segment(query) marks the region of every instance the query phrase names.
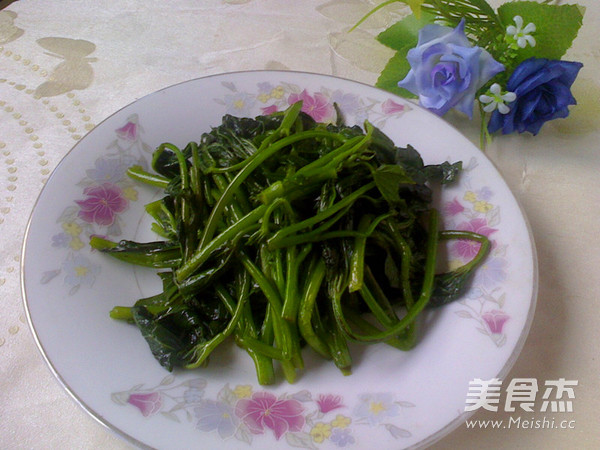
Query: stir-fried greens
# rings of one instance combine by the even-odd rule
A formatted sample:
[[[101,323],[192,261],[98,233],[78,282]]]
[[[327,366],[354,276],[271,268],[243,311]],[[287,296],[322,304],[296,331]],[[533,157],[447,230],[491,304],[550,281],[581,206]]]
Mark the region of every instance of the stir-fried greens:
[[[161,144],[153,155],[152,172],[135,165],[128,170],[131,178],[164,189],[165,197],[145,206],[153,221],[152,230],[162,239],[144,244],[130,241],[112,242],[96,236],[91,239],[92,247],[129,263],[161,269],[162,293],[136,301],[134,306],[116,306],[110,316],[136,324],[158,362],[171,371],[173,367],[196,368],[206,363],[212,351],[230,336],[250,355],[255,365],[259,384],[274,383],[277,361],[287,381],[293,382],[304,364],[301,349],[306,346],[334,363],[345,375],[351,371],[350,341],[366,343],[382,342],[406,351],[416,344],[417,319],[425,308],[443,305],[457,298],[476,266],[485,255],[490,244],[484,236],[464,231],[438,231],[438,212],[431,206],[432,192],[428,184],[452,182],[460,171],[460,162],[426,166],[413,147],[400,148],[367,121],[364,127],[317,123],[302,111],[298,102],[284,112],[252,118],[223,117],[222,124],[181,149],[171,144]],[[435,274],[440,239],[471,239],[481,243],[479,254],[469,263],[454,271]]]

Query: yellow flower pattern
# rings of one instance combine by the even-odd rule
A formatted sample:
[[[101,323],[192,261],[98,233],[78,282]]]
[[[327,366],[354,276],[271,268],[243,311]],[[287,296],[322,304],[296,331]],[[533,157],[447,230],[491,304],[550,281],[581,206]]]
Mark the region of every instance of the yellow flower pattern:
[[[127,187],[123,189],[123,196],[127,199],[131,201],[137,201],[138,197],[138,192],[135,188],[131,187]]]
[[[273,88],[271,92],[270,93],[271,98],[277,99],[281,99],[284,96],[285,92],[282,86],[278,86],[274,88]]]
[[[331,422],[331,426],[337,428],[343,429],[349,426],[352,421],[351,418],[340,414],[338,414],[335,419],[334,418]]]
[[[326,439],[330,437],[331,433],[331,425],[321,422],[319,422],[311,429],[310,434],[314,442],[318,443],[322,443]]]
[[[262,103],[267,103],[270,99],[274,99],[278,100],[284,97],[285,93],[285,91],[283,87],[282,86],[278,86],[274,88],[269,92],[265,92],[258,94],[256,98]]]
[[[463,198],[464,198],[465,201],[467,201],[471,203],[473,203],[477,201],[477,195],[472,191],[466,191]]]
[[[69,235],[76,237],[77,236],[82,232],[82,228],[77,223],[71,222],[66,222],[62,224],[62,226],[63,230]]]
[[[252,395],[253,391],[251,385],[237,385],[234,389],[233,391],[234,395],[238,398],[248,398]]]
[[[473,210],[477,212],[485,214],[493,210],[494,206],[487,201],[480,198],[476,192],[470,191],[466,191],[463,197],[464,200],[468,202],[473,204]]]
[[[493,205],[486,201],[482,200],[478,200],[472,203],[474,204],[473,209],[478,212],[485,213],[489,212],[493,209]]]
[[[85,245],[82,240],[78,237],[74,237],[70,242],[68,246],[74,250],[81,250]]]

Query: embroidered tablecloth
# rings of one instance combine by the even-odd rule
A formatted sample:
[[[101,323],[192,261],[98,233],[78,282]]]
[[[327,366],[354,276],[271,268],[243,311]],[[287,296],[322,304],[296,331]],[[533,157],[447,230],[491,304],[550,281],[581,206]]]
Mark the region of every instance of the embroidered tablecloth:
[[[26,226],[37,197],[55,166],[84,135],[114,111],[151,92],[185,80],[225,72],[258,69],[296,70],[335,75],[373,85],[392,53],[373,37],[409,11],[398,4],[383,10],[350,34],[347,30],[378,2],[374,0],[307,0],[301,1],[251,0],[94,1],[84,2],[22,0],[0,2],[0,143],[0,448],[131,448],[83,411],[58,384],[41,356],[27,322],[20,289],[21,249]],[[527,213],[537,245],[540,277],[538,304],[531,332],[520,357],[508,379],[577,380],[572,413],[556,414],[556,420],[568,419],[570,427],[553,429],[545,427],[495,429],[461,426],[434,448],[600,448],[597,413],[600,327],[597,301],[600,290],[600,180],[600,84],[597,74],[600,69],[600,4],[595,0],[579,0],[587,9],[580,34],[566,58],[585,64],[573,88],[578,103],[568,119],[548,123],[538,136],[516,135],[496,138],[486,151]],[[446,118],[478,145],[478,125],[452,113]],[[473,416],[477,419],[509,419],[510,413],[483,411]],[[523,420],[540,420],[549,414],[522,412]]]

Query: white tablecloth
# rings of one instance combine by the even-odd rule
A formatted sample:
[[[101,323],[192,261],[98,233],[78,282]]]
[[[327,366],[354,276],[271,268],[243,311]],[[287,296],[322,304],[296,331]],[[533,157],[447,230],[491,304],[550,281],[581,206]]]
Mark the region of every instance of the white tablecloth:
[[[78,407],[56,381],[41,356],[27,323],[20,288],[21,250],[26,224],[40,190],[59,161],[84,134],[114,111],[151,92],[182,81],[216,73],[254,69],[285,69],[337,75],[373,85],[392,52],[375,41],[374,35],[406,12],[406,7],[396,6],[386,9],[351,34],[346,30],[378,2],[366,0],[236,0],[108,1],[22,0],[14,2],[1,2],[0,29],[0,448],[130,448]],[[600,448],[598,428],[600,313],[598,309],[600,253],[600,85],[597,74],[600,69],[600,3],[596,0],[579,0],[587,9],[582,30],[566,58],[585,63],[573,89],[579,102],[569,118],[547,124],[538,136],[518,135],[497,138],[487,151],[527,213],[537,245],[540,277],[538,305],[531,332],[522,353],[508,378],[565,379],[578,381],[572,412],[565,417],[574,423],[572,429],[469,429],[462,425],[434,448]],[[449,114],[448,119],[477,145],[479,125]],[[508,420],[510,413],[479,411],[474,418]],[[534,420],[544,414],[532,413]]]

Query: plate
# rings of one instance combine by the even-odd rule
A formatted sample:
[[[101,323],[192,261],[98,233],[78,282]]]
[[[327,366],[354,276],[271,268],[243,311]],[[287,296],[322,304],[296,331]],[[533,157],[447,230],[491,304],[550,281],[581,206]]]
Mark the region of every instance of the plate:
[[[533,316],[537,284],[535,251],[526,219],[502,177],[483,153],[444,121],[408,101],[372,87],[347,80],[316,74],[276,71],[257,71],[216,75],[171,86],[140,99],[110,116],[81,140],[59,164],[42,191],[29,222],[23,250],[22,286],[29,323],[45,360],[68,393],[93,417],[135,445],[162,448],[328,448],[375,445],[385,448],[418,447],[429,445],[463,423],[470,412],[464,410],[470,381],[505,377],[521,350]],[[251,117],[285,108],[300,99],[304,109],[318,121],[335,120],[334,102],[340,107],[348,124],[362,124],[366,119],[386,132],[399,146],[410,144],[418,149],[426,163],[462,160],[464,169],[459,182],[446,189],[435,199],[446,228],[471,230],[489,236],[493,249],[475,276],[469,290],[460,300],[429,314],[418,346],[406,353],[380,345],[353,348],[353,374],[345,377],[330,363],[307,356],[307,369],[295,384],[281,383],[270,387],[258,386],[251,361],[232,344],[219,350],[206,369],[168,372],[155,361],[136,327],[109,319],[109,310],[117,304],[129,304],[158,290],[158,279],[152,270],[133,268],[90,250],[87,242],[91,234],[145,241],[150,227],[143,206],[160,194],[127,178],[124,171],[134,163],[147,164],[155,147],[166,140],[180,146],[199,138],[200,134],[219,124],[224,113]],[[446,248],[450,263],[459,265],[473,256],[476,248],[459,240]]]

